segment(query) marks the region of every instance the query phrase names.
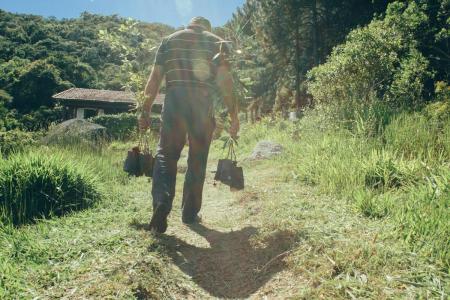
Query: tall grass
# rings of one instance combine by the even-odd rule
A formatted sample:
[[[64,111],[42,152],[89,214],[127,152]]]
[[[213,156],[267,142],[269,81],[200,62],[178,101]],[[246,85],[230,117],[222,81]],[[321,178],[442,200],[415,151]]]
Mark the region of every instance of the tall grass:
[[[285,161],[290,179],[305,182],[318,187],[322,192],[331,194],[348,199],[359,213],[371,218],[382,218],[388,216],[398,224],[398,234],[410,243],[412,249],[428,256],[442,267],[448,269],[450,265],[450,141],[449,131],[450,121],[436,122],[429,121],[419,113],[403,114],[393,119],[381,135],[369,136],[360,134],[328,124],[316,113],[310,113],[297,124],[281,121],[273,121],[265,120],[257,125],[245,129],[239,144],[251,148],[258,140],[267,139],[279,142],[285,147],[285,155],[279,159]]]
[[[0,212],[1,216],[0,227],[0,299],[25,299],[34,297],[43,291],[37,292],[36,288],[47,289],[52,286],[77,277],[73,267],[73,261],[85,272],[84,264],[88,265],[90,255],[104,252],[115,244],[114,249],[123,249],[123,239],[117,237],[116,233],[112,234],[110,228],[116,225],[118,216],[123,220],[137,213],[133,210],[124,208],[128,196],[124,189],[132,190],[133,186],[125,186],[129,181],[127,174],[122,169],[122,163],[127,151],[133,144],[123,145],[117,141],[111,145],[104,144],[100,147],[92,147],[87,143],[56,144],[58,145],[33,147],[20,153],[13,154],[6,160],[0,160]],[[42,221],[30,226],[13,226],[26,223],[33,223],[37,219],[63,215],[81,209],[93,207],[95,208],[78,212],[76,216]],[[128,226],[122,227],[127,233]],[[54,268],[49,267],[49,262]]]
[[[16,225],[29,222],[38,217],[60,216],[66,213],[86,208],[91,206],[102,197],[102,186],[94,171],[88,166],[70,159],[61,152],[55,152],[50,155],[45,151],[34,151],[16,155],[11,157],[0,164],[0,210],[1,220],[6,223],[10,222]]]

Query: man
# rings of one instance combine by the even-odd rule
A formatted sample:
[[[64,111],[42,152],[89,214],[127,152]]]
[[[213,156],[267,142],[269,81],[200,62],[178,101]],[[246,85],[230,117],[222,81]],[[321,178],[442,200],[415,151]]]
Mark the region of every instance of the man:
[[[211,25],[209,21],[201,16],[192,19],[187,29],[178,31],[163,39],[156,55],[154,66],[145,89],[145,100],[139,122],[141,130],[147,130],[150,122],[149,118],[152,104],[158,92],[162,79],[166,78],[166,97],[162,114],[162,123],[153,176],[152,196],[153,200],[153,214],[150,224],[151,229],[159,233],[164,233],[167,228],[167,217],[171,209],[174,196],[178,160],[185,144],[187,134],[189,143],[188,166],[184,185],[182,205],[182,221],[187,224],[196,223],[202,202],[202,191],[205,178],[208,153],[215,125],[212,97],[212,91],[218,86],[231,117],[230,136],[236,137],[239,127],[237,106],[233,94],[233,84],[228,62],[223,57],[227,50],[223,40],[217,36],[211,33]]]

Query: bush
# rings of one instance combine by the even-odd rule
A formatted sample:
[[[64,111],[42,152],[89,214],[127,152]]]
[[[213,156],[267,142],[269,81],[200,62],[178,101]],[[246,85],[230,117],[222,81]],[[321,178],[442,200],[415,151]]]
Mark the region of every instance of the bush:
[[[425,108],[425,112],[428,118],[434,121],[443,122],[447,121],[450,117],[450,87],[447,83],[442,81],[439,81],[435,83],[436,102],[430,104]]]
[[[57,152],[50,155],[41,151],[36,151],[32,153],[24,153],[12,156],[8,160],[0,161],[0,222],[17,225],[31,222],[36,218],[55,216],[61,216],[67,213],[89,207],[102,197],[102,188],[95,173],[88,166],[64,156],[62,152]]]
[[[121,113],[123,114],[109,115],[111,114],[105,115],[97,116],[90,119],[90,121],[99,125],[103,126],[107,128],[107,133],[111,138],[116,139],[121,139],[121,140],[129,138],[137,132],[137,127],[138,123],[136,115],[131,113]],[[151,116],[151,129],[158,130],[160,125],[160,117],[157,113]]]
[[[50,126],[50,125],[58,123],[63,121],[65,116],[66,111],[63,107],[59,106],[52,108],[43,106],[38,109],[26,114],[19,116],[18,121],[20,122],[21,126],[24,130],[30,131],[47,130]]]
[[[308,90],[319,105],[326,106],[333,117],[338,120],[349,120],[354,121],[361,117],[360,111],[365,115],[375,117],[372,121],[376,122],[383,118],[383,114],[378,114],[376,110],[381,108],[385,111],[400,108],[413,108],[422,102],[425,83],[431,76],[428,67],[428,61],[417,48],[417,42],[414,37],[416,33],[427,20],[427,16],[422,12],[418,5],[413,2],[406,4],[395,2],[389,6],[386,17],[382,20],[375,20],[365,27],[356,29],[349,34],[345,43],[335,48],[326,63],[311,70],[308,74]],[[376,112],[370,112],[373,107]]]
[[[90,121],[99,125],[103,126],[107,128],[107,134],[111,137],[115,139],[124,139],[129,137],[137,131],[137,118],[135,114],[127,113],[121,113],[123,114],[109,115],[111,114],[105,115],[97,116],[90,119]]]
[[[34,137],[32,133],[25,132],[17,130],[11,130],[13,131],[0,132],[0,156],[7,156],[12,153],[21,152],[29,146],[35,144]]]

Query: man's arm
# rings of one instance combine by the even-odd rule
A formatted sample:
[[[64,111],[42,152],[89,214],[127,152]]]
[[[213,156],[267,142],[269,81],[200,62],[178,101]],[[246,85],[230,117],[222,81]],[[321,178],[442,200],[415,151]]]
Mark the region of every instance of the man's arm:
[[[163,79],[163,76],[162,67],[158,65],[154,65],[153,69],[151,73],[145,88],[144,95],[145,99],[143,105],[143,110],[148,113],[150,113],[152,105],[159,91],[159,88],[161,83]]]
[[[159,88],[164,76],[162,68],[160,65],[155,64],[152,71],[150,75],[144,91],[144,101],[141,114],[139,120],[139,126],[141,131],[145,131],[150,127],[150,122],[151,108],[156,97],[159,91]]]
[[[230,115],[231,121],[230,135],[235,139],[239,130],[239,124],[238,113],[239,109],[238,104],[234,96],[233,91],[233,79],[230,70],[229,63],[223,63],[218,67],[217,72],[217,79],[216,77],[217,84],[222,94],[225,104],[228,109]]]

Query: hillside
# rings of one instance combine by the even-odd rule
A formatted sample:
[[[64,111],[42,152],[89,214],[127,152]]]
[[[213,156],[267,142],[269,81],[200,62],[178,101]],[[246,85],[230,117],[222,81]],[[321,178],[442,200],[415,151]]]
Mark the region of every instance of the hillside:
[[[1,121],[0,128],[12,129],[17,127],[27,129],[40,127],[34,124],[20,124],[25,114],[31,114],[31,119],[39,119],[38,110],[43,106],[50,108],[54,106],[50,98],[55,93],[72,86],[89,88],[122,90],[129,87],[130,71],[148,76],[155,53],[155,49],[159,44],[162,37],[172,32],[174,28],[161,24],[152,24],[137,22],[114,16],[102,16],[85,13],[78,18],[60,20],[29,15],[13,14],[0,10],[0,91],[0,107],[6,107],[10,112],[10,116],[6,118],[6,113],[2,115],[2,119],[7,118],[9,122]],[[121,47],[115,47],[109,39],[110,35],[121,40]],[[49,112],[43,115],[50,119],[48,123],[58,118],[57,114]],[[34,122],[39,123],[41,119]],[[19,124],[13,120],[18,120]]]

